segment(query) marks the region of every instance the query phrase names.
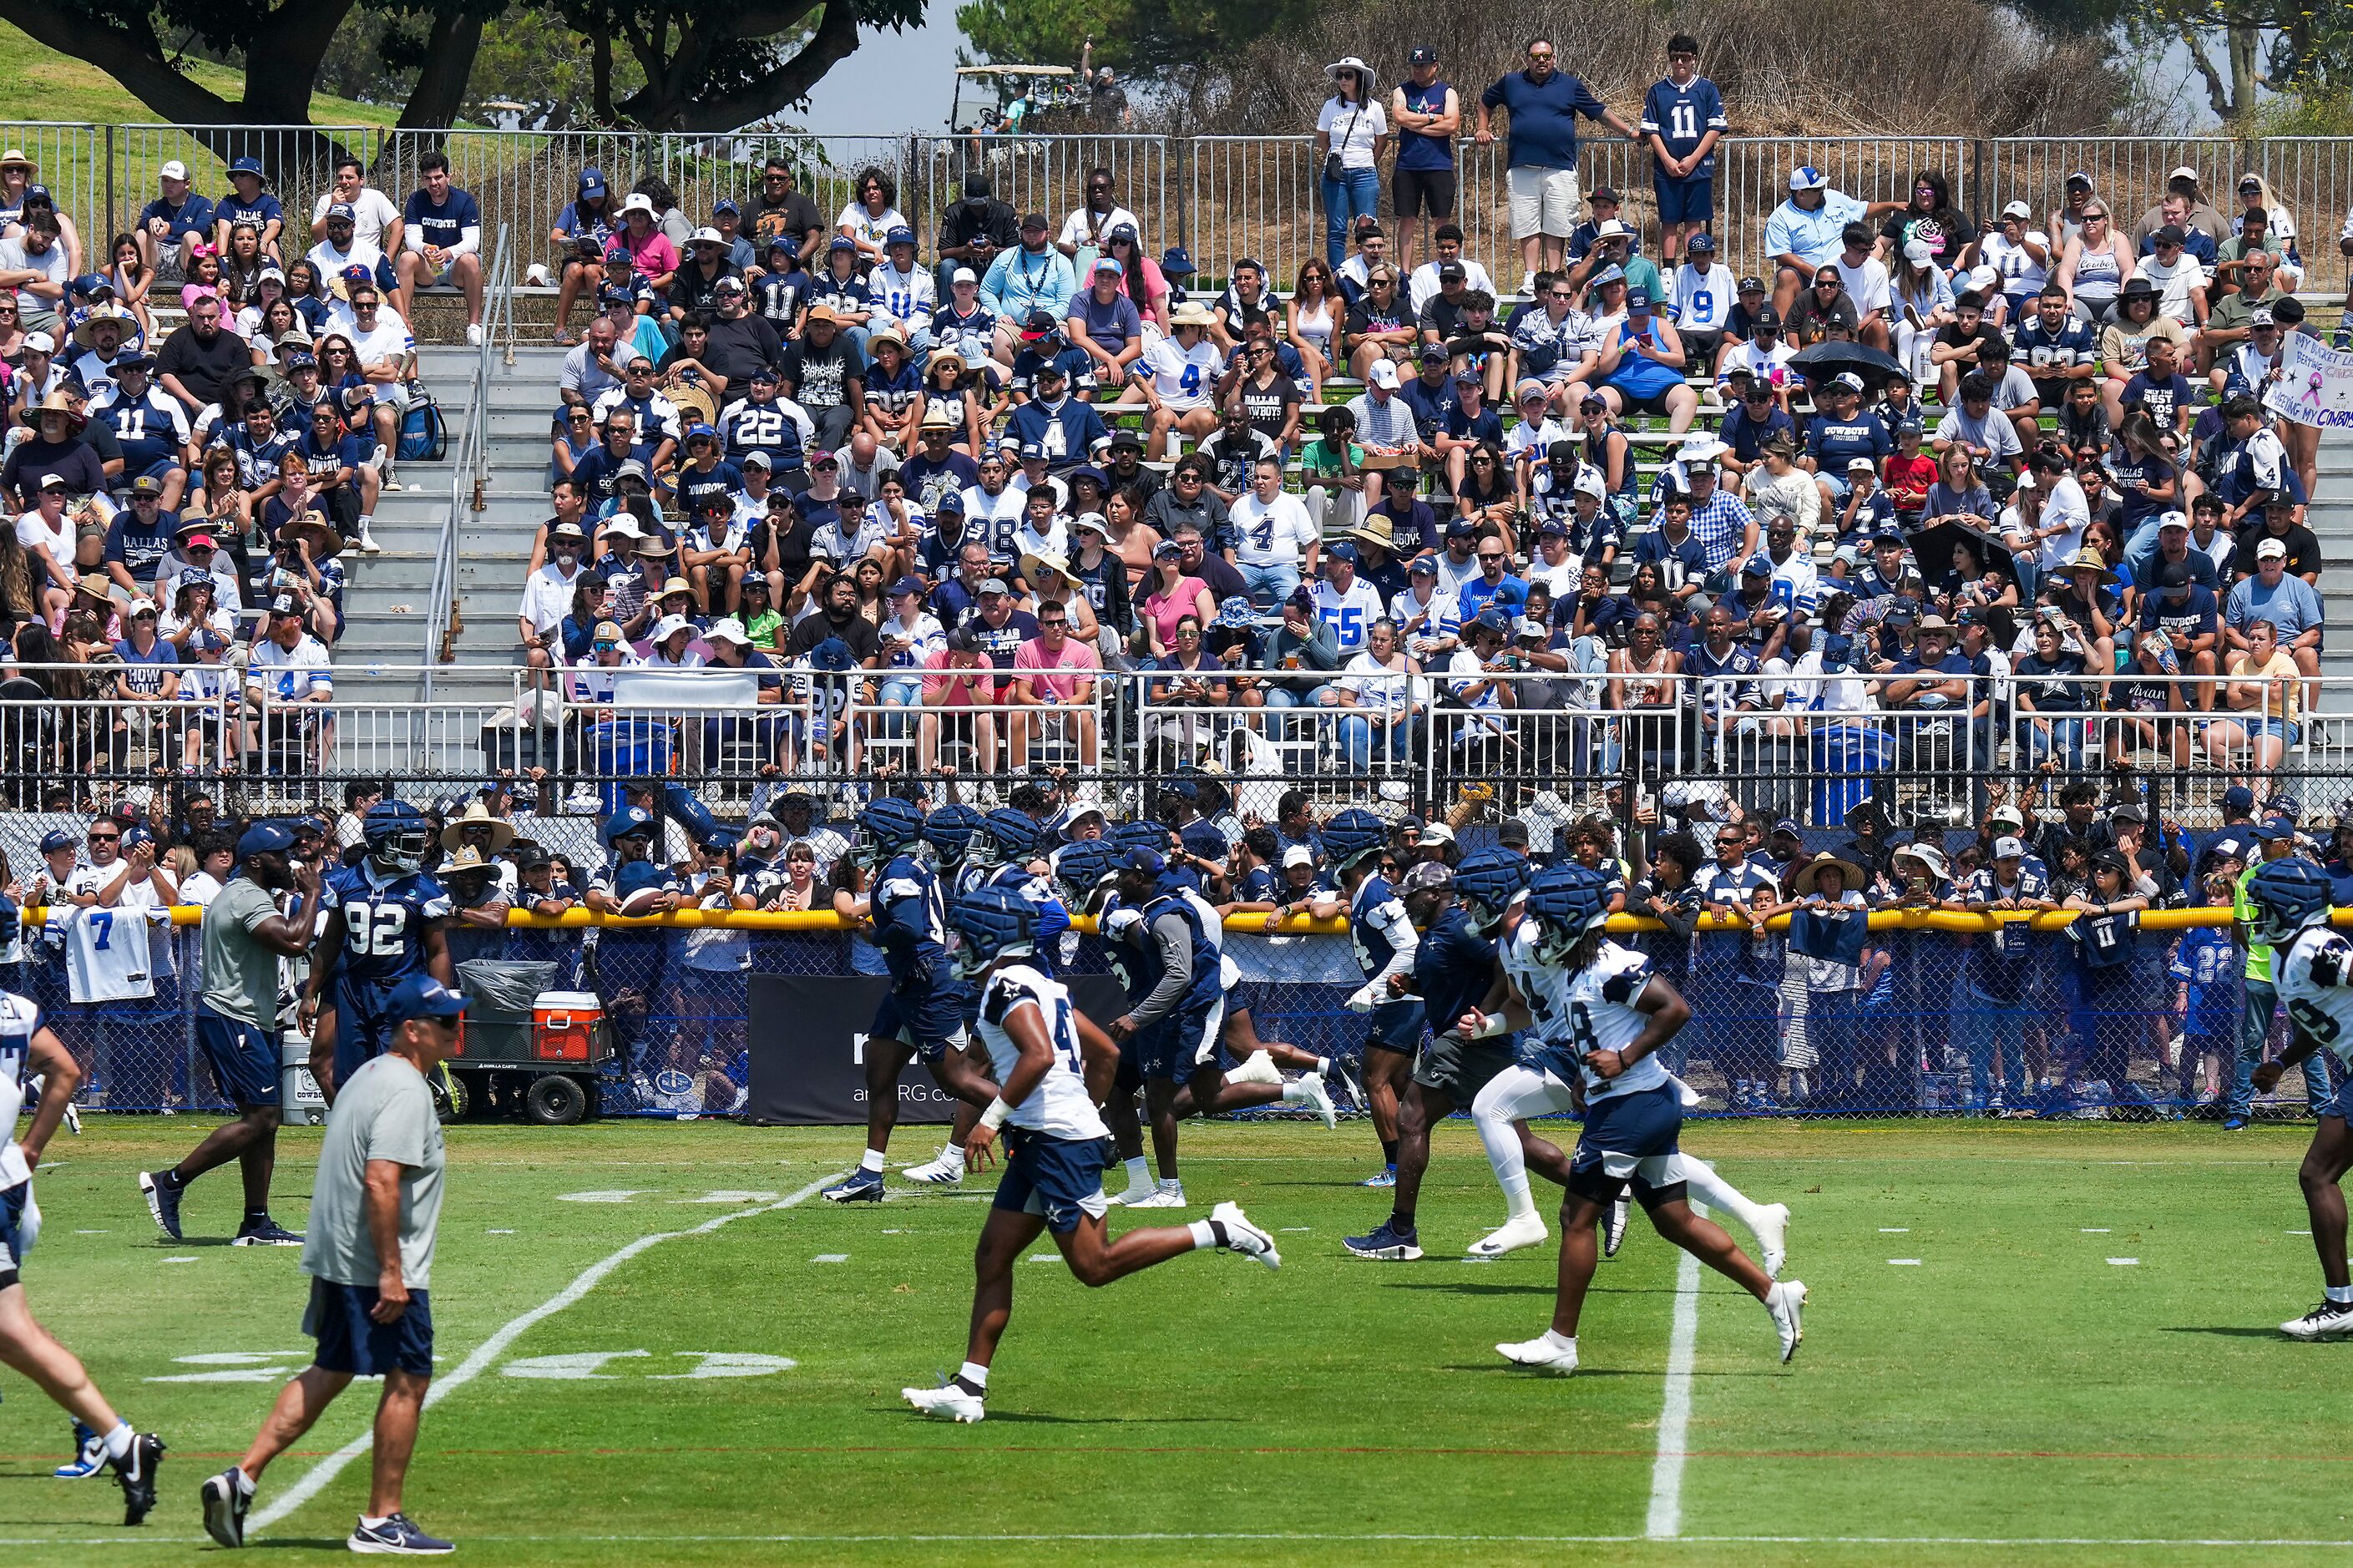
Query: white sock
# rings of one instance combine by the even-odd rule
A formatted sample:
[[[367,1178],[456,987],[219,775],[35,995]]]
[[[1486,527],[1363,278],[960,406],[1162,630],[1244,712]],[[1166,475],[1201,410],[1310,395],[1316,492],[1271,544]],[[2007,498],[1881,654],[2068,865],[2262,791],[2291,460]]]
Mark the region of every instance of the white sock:
[[[1307,1103],[1310,1098],[1305,1086],[1306,1079],[1285,1080],[1281,1092],[1281,1100],[1287,1104]]]
[[[977,1391],[986,1391],[989,1369],[985,1365],[967,1361],[963,1363],[956,1376],[958,1381],[964,1382]]]
[[[1730,1214],[1754,1235],[1759,1207],[1726,1182],[1706,1163],[1685,1155],[1684,1160],[1684,1178],[1691,1196],[1705,1204],[1710,1209]]]
[[[2325,1287],[2325,1295],[2327,1301],[2337,1304],[2353,1304],[2353,1286],[2344,1287]]]
[[[1506,1224],[1535,1215],[1535,1210],[1532,1198],[1530,1180],[1523,1168],[1504,1180],[1502,1184],[1507,1205]]]
[[[942,1165],[960,1171],[965,1167],[965,1152],[962,1146],[951,1142],[940,1157]]]
[[[1131,1189],[1152,1185],[1152,1178],[1146,1159],[1140,1155],[1124,1161],[1124,1166]]]
[[[1557,1351],[1574,1352],[1576,1348],[1576,1339],[1571,1336],[1563,1336],[1554,1330],[1548,1328],[1541,1338],[1543,1342],[1549,1348]]]
[[[372,1530],[380,1529],[388,1521],[390,1516],[376,1517],[360,1516],[359,1523],[364,1528]]]
[[[869,1148],[861,1154],[860,1170],[881,1173],[885,1169],[885,1155],[883,1151]]]
[[[358,521],[359,527],[364,531],[372,525],[372,513],[363,512],[359,517]]]
[[[109,1459],[121,1460],[130,1454],[135,1441],[135,1433],[128,1421],[119,1421],[114,1428],[103,1435],[102,1439]]]
[[[1187,1226],[1195,1249],[1208,1249],[1219,1246],[1219,1240],[1210,1220],[1194,1221]]]
[[[240,1494],[248,1498],[256,1494],[257,1485],[239,1466],[233,1468],[231,1474],[234,1479],[233,1483]]]
[[[1315,1059],[1314,1076],[1328,1078],[1333,1070],[1333,1060],[1328,1057],[1320,1057]]]

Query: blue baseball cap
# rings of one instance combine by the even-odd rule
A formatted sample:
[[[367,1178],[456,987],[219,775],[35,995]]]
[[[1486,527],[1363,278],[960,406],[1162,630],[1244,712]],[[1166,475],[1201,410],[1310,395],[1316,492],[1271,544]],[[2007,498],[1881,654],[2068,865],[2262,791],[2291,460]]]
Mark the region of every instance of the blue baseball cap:
[[[2255,837],[2260,841],[2270,842],[2292,838],[2295,831],[2294,824],[2284,817],[2274,816],[2265,820],[2253,829]]]
[[[2223,794],[2220,802],[2224,808],[2252,811],[2255,805],[2255,797],[2251,788],[2242,785],[2229,787]]]
[[[403,980],[392,990],[385,1009],[393,1022],[397,1024],[418,1018],[454,1020],[463,1016],[467,999],[427,974],[417,974]]]
[[[1172,246],[1165,251],[1159,264],[1163,274],[1173,277],[1188,277],[1196,274],[1198,269],[1187,249],[1181,246]]]
[[[604,826],[602,836],[608,845],[621,838],[637,835],[650,835],[653,825],[652,817],[641,808],[632,805],[624,805],[609,817]]]
[[[1361,558],[1355,545],[1344,540],[1335,543],[1324,552],[1326,560],[1342,560],[1353,565],[1360,563]]]
[[[904,225],[892,226],[887,232],[884,238],[885,248],[902,244],[913,246],[918,243],[914,232]]]
[[[1129,849],[1117,862],[1118,868],[1157,877],[1166,870],[1165,858],[1152,849],[1140,847]]]
[[[76,842],[72,836],[61,829],[53,829],[43,836],[39,845],[40,851],[44,854],[76,848]]]
[[[260,854],[280,853],[291,849],[296,842],[296,836],[289,826],[279,821],[260,821],[248,827],[240,837],[235,847],[236,858],[240,861]]]
[[[740,215],[740,205],[731,197],[722,197],[713,205],[714,215],[721,212],[733,213]]]
[[[579,195],[586,197],[603,196],[608,188],[602,171],[593,165],[582,169],[578,179],[577,189]]]
[[[1828,176],[1817,168],[1810,165],[1802,165],[1794,170],[1788,179],[1788,187],[1792,192],[1825,189],[1831,184]]]
[[[811,669],[831,673],[839,673],[858,668],[857,657],[847,642],[839,637],[827,637],[813,647],[807,655]]]

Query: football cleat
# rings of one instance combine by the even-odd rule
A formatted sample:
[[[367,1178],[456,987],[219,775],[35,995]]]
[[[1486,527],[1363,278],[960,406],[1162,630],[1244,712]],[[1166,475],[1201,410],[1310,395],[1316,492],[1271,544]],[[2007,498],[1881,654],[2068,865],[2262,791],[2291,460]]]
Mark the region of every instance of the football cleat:
[[[136,1180],[152,1215],[162,1232],[171,1240],[179,1241],[183,1239],[180,1213],[184,1189],[164,1179],[169,1173],[142,1172]]]
[[[1762,1254],[1761,1266],[1768,1279],[1777,1279],[1787,1259],[1787,1232],[1790,1215],[1788,1205],[1777,1203],[1761,1206],[1757,1216],[1757,1222],[1755,1232]]]
[[[921,1184],[941,1186],[954,1186],[959,1184],[965,1173],[965,1163],[961,1151],[950,1147],[932,1161],[905,1169],[902,1173],[906,1179]]]
[[[857,1202],[878,1203],[884,1201],[884,1184],[881,1173],[861,1167],[841,1183],[822,1192],[820,1195],[827,1201],[836,1203],[850,1203]]]
[[[1305,1104],[1321,1119],[1327,1130],[1336,1129],[1337,1111],[1323,1079],[1315,1075],[1307,1075],[1290,1081],[1284,1087],[1282,1097],[1284,1103]]]
[[[134,1435],[129,1451],[120,1458],[108,1458],[124,1496],[126,1526],[139,1525],[156,1504],[157,1494],[155,1475],[167,1446],[154,1433]]]
[[[105,1451],[101,1436],[78,1420],[73,1424],[75,1458],[52,1470],[54,1479],[82,1479],[97,1474],[105,1468]]]
[[[955,1383],[950,1382],[935,1388],[903,1387],[902,1395],[909,1405],[924,1415],[962,1424],[977,1424],[985,1419],[985,1403],[983,1395],[972,1393]]]
[[[2280,1325],[2281,1332],[2292,1338],[2310,1342],[2353,1332],[2353,1304],[2325,1300],[2309,1312]]]
[[[279,1226],[275,1221],[266,1217],[259,1221],[246,1223],[231,1241],[232,1247],[299,1247],[304,1245],[304,1237]]]
[[[1765,1302],[1779,1337],[1782,1362],[1786,1363],[1793,1358],[1802,1340],[1801,1311],[1807,1298],[1807,1289],[1801,1282],[1777,1282],[1769,1288]]]
[[[1223,1226],[1226,1236],[1224,1247],[1260,1261],[1271,1269],[1280,1269],[1281,1258],[1273,1237],[1250,1221],[1239,1205],[1229,1201],[1216,1205],[1211,1214],[1211,1223]]]
[[[1410,1261],[1419,1259],[1424,1255],[1418,1244],[1418,1233],[1411,1229],[1400,1231],[1396,1227],[1393,1217],[1385,1221],[1374,1232],[1362,1236],[1344,1238],[1344,1245],[1354,1256],[1370,1259],[1392,1261]]]
[[[1570,1339],[1564,1347],[1550,1331],[1529,1341],[1498,1344],[1495,1349],[1506,1361],[1529,1369],[1555,1375],[1573,1374],[1578,1364],[1575,1341]]]
[[[1610,1205],[1607,1215],[1603,1237],[1603,1257],[1613,1259],[1622,1244],[1630,1215],[1630,1198],[1622,1191]]]
[[[1511,1252],[1544,1243],[1549,1233],[1539,1216],[1531,1212],[1507,1220],[1505,1225],[1470,1247],[1469,1255],[1475,1258],[1500,1258]]]
[[[1383,1171],[1360,1182],[1359,1186],[1371,1189],[1391,1189],[1396,1185],[1396,1170],[1393,1164],[1385,1167]]]
[[[244,1544],[245,1521],[254,1493],[248,1489],[237,1468],[232,1468],[204,1481],[201,1492],[205,1527],[211,1539],[225,1549],[238,1549]]]
[[[1149,1180],[1133,1184],[1122,1193],[1109,1197],[1106,1201],[1113,1206],[1136,1206],[1146,1204],[1156,1195],[1158,1188]]]
[[[1125,1206],[1134,1209],[1179,1209],[1188,1206],[1180,1183],[1163,1180],[1148,1196],[1127,1199]]]
[[[348,1551],[357,1553],[387,1554],[443,1555],[456,1552],[455,1543],[429,1536],[401,1513],[396,1512],[373,1528],[361,1520],[355,1521],[355,1530],[346,1542]]]

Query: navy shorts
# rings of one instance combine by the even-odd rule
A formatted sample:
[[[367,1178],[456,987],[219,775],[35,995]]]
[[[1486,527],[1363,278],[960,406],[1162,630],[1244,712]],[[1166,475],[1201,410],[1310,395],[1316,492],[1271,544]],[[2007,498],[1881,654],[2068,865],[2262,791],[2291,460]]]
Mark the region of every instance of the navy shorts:
[[[1375,1007],[1369,1015],[1370,1027],[1366,1043],[1367,1048],[1377,1048],[1410,1056],[1419,1050],[1426,1027],[1425,1011],[1421,1001],[1417,999],[1383,1004]]]
[[[1654,192],[1658,219],[1662,223],[1704,223],[1711,221],[1715,215],[1713,198],[1713,177],[1677,179],[1653,177]]]
[[[1101,1219],[1109,1206],[1102,1188],[1101,1173],[1113,1158],[1109,1139],[1064,1139],[1008,1126],[1003,1130],[1008,1160],[992,1204],[993,1208],[1040,1216],[1055,1235],[1068,1235],[1077,1227],[1082,1215]]]
[[[388,1050],[396,1027],[386,1008],[392,986],[371,982],[351,982],[339,973],[334,982],[334,1000],[337,1020],[333,1068],[335,1083],[340,1087],[366,1062]]]
[[[222,1097],[239,1110],[279,1107],[281,1102],[280,1054],[276,1037],[255,1026],[226,1017],[200,1002],[195,1016],[195,1035]]]
[[[1220,1046],[1225,1014],[1223,994],[1204,1006],[1183,1009],[1138,1033],[1139,1067],[1145,1077],[1184,1082],[1205,1069],[1226,1070],[1231,1064]]]
[[[937,1064],[951,1048],[961,1048],[965,1043],[965,1008],[966,986],[936,984],[919,995],[904,996],[895,990],[888,994],[879,1007],[870,1029],[871,1040],[897,1040],[913,1047],[918,1059],[927,1066]]]
[[[1630,1183],[1637,1199],[1649,1199],[1680,1184],[1672,1168],[1683,1111],[1680,1096],[1671,1083],[1652,1089],[1609,1095],[1588,1100],[1583,1131],[1571,1159],[1571,1190],[1598,1201],[1612,1200]]]
[[[370,1316],[381,1295],[376,1287],[351,1285],[315,1278],[301,1329],[316,1341],[315,1364],[324,1371],[375,1377],[395,1369],[429,1379],[433,1371],[433,1328],[427,1289],[412,1289],[407,1308],[396,1321],[387,1324],[375,1322]]]

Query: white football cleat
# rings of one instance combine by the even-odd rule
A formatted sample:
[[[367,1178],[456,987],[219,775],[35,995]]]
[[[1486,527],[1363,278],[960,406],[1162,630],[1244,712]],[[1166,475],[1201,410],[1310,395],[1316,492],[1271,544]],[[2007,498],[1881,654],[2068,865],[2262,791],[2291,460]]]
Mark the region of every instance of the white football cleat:
[[[2353,1303],[2340,1303],[2325,1300],[2307,1314],[2280,1324],[2283,1334],[2300,1341],[2314,1342],[2353,1332]]]
[[[963,1424],[977,1424],[985,1419],[984,1398],[951,1382],[936,1388],[902,1388],[902,1396],[910,1405],[927,1415]]]
[[[1180,1183],[1163,1182],[1146,1197],[1127,1199],[1125,1206],[1134,1209],[1180,1209],[1187,1205]]]
[[[1603,1255],[1605,1258],[1614,1258],[1622,1244],[1630,1215],[1630,1198],[1622,1191],[1610,1206],[1606,1216],[1603,1237]]]
[[[1788,1205],[1777,1203],[1760,1206],[1755,1232],[1762,1254],[1761,1266],[1768,1279],[1777,1279],[1787,1259],[1787,1232],[1790,1216]]]
[[[1499,1258],[1514,1251],[1542,1244],[1549,1234],[1541,1218],[1532,1212],[1508,1220],[1505,1225],[1471,1246],[1467,1252],[1473,1258]]]
[[[1269,1269],[1280,1269],[1281,1258],[1273,1237],[1250,1222],[1238,1204],[1228,1201],[1216,1205],[1210,1217],[1213,1223],[1223,1226],[1227,1235],[1226,1248],[1262,1262]]]
[[[1328,1130],[1336,1130],[1337,1112],[1324,1082],[1319,1075],[1306,1075],[1286,1083],[1282,1094],[1283,1103],[1304,1104],[1314,1111]]]
[[[902,1173],[904,1178],[912,1182],[938,1186],[954,1186],[959,1184],[965,1173],[965,1163],[961,1152],[951,1147],[932,1161],[904,1169]]]
[[[1806,1287],[1798,1281],[1776,1283],[1770,1287],[1765,1303],[1778,1331],[1781,1348],[1781,1361],[1786,1363],[1792,1359],[1802,1339],[1800,1315],[1807,1298]]]
[[[1133,1184],[1122,1193],[1107,1197],[1107,1203],[1113,1206],[1134,1207],[1145,1204],[1156,1195],[1157,1188],[1148,1182]]]
[[[1565,1348],[1548,1332],[1526,1342],[1497,1344],[1496,1351],[1507,1361],[1521,1366],[1555,1375],[1570,1375],[1577,1370],[1578,1360],[1574,1340],[1568,1341]]]

